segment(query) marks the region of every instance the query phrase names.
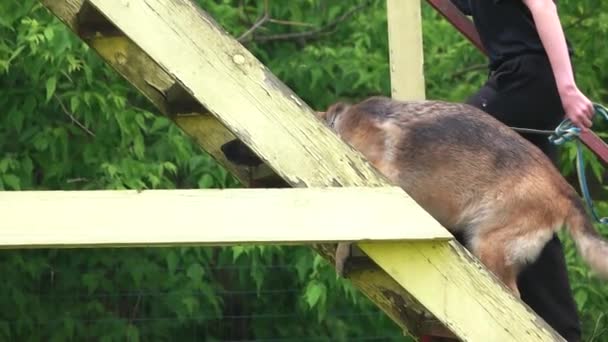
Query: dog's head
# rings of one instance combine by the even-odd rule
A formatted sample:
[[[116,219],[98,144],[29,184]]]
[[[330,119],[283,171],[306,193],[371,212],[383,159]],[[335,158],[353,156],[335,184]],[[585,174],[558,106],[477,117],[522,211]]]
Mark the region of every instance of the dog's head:
[[[328,126],[333,130],[338,131],[339,124],[344,115],[350,107],[350,104],[339,102],[332,105],[324,112],[316,112],[316,116],[324,122]]]

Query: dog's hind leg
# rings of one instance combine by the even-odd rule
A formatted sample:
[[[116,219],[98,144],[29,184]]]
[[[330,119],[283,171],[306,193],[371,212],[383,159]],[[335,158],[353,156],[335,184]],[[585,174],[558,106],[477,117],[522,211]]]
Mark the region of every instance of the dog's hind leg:
[[[512,291],[514,295],[520,298],[520,293],[518,289],[517,283],[518,265],[509,263],[508,252],[508,248],[499,236],[492,231],[481,236],[476,236],[471,242],[471,251],[490,271]]]

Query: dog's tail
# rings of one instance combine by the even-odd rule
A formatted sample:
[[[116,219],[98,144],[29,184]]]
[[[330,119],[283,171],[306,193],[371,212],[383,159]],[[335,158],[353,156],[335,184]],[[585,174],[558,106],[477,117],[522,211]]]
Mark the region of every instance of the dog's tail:
[[[573,205],[570,213],[566,219],[566,226],[571,236],[575,242],[576,246],[584,261],[602,278],[608,278],[608,241],[602,237],[594,227],[586,212],[582,202],[578,197],[572,199]]]

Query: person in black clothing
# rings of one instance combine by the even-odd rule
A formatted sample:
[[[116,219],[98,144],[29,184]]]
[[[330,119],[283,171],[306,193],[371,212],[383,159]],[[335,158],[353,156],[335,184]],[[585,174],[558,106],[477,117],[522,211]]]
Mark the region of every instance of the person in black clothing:
[[[450,0],[464,13],[472,17],[482,42],[489,55],[489,66],[490,76],[484,85],[468,99],[467,103],[483,110],[509,126],[553,130],[564,118],[568,118],[583,130],[589,129],[594,111],[593,105],[576,86],[570,59],[573,49],[566,39],[558,17],[557,7],[553,0]],[[528,266],[517,279],[522,300],[568,341],[581,341],[581,330],[577,310],[570,287],[562,245],[558,237],[554,236],[544,249],[536,262]],[[521,135],[540,148],[557,166],[557,148],[549,142],[545,135]],[[458,240],[464,242],[463,237],[457,236]]]

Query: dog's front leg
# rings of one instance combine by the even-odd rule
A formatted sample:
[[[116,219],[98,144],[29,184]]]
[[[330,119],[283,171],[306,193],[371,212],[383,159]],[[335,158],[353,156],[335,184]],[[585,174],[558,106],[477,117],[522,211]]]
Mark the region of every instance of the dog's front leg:
[[[335,254],[335,268],[337,273],[340,277],[344,277],[345,271],[345,266],[348,260],[351,256],[351,249],[352,243],[338,243]]]

